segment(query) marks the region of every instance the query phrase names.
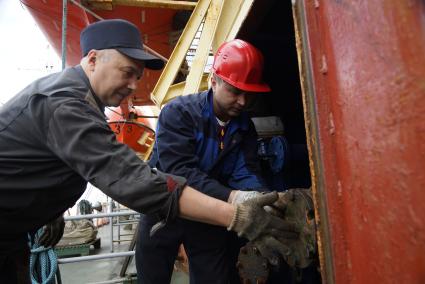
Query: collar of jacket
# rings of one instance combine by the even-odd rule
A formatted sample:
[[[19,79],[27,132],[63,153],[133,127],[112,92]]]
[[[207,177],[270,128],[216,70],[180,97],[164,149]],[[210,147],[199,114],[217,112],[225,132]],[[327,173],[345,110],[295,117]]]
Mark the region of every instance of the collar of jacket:
[[[81,66],[82,65],[78,65],[73,68],[77,71],[77,72],[86,85],[89,90],[85,98],[92,106],[99,109],[101,113],[105,116],[104,114],[105,110],[105,106],[100,100],[95,93],[92,88],[89,80],[87,76]]]
[[[246,112],[242,112],[238,117],[232,118],[227,127],[228,127],[227,132],[231,135],[235,133],[236,131],[240,130],[247,131],[249,127],[249,117],[247,113]],[[204,91],[207,93],[206,96],[205,100],[206,100],[202,109],[202,114],[203,120],[207,122],[208,121],[214,122],[214,126],[215,125],[217,124],[216,117],[213,107],[213,92],[211,87],[208,91]]]

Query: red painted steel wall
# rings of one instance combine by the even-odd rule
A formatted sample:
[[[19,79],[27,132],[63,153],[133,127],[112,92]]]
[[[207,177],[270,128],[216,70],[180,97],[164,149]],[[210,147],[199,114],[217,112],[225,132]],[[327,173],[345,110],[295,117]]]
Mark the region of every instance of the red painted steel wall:
[[[388,0],[340,1],[305,0],[308,37],[311,50],[307,50],[312,60],[316,115],[319,136],[317,140],[321,156],[320,162],[323,171],[332,255],[333,277],[336,283],[425,283],[425,2],[420,0]]]

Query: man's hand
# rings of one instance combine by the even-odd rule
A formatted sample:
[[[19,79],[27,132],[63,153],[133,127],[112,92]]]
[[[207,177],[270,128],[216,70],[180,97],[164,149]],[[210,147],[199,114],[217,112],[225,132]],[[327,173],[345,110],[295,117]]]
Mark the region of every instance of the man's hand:
[[[230,195],[228,201],[230,203],[233,205],[236,205],[244,202],[248,200],[259,196],[263,194],[265,194],[258,191],[249,191],[233,190]],[[279,217],[283,217],[282,213],[281,213],[285,208],[286,203],[282,204],[281,199],[281,193],[278,194],[279,198],[275,203],[274,201],[273,206],[266,206],[264,207],[265,211]]]
[[[308,266],[314,258],[317,250],[316,245],[316,234],[314,216],[314,207],[310,189],[296,188],[279,194],[279,199],[270,206],[265,207],[266,211],[286,221],[295,223],[300,233],[296,239],[272,238],[269,236],[263,236],[251,242],[272,265],[277,265],[279,261],[277,256],[280,254],[288,265],[292,267],[304,268]]]
[[[296,226],[296,223],[284,220],[278,217],[272,215],[266,212],[263,207],[271,205],[278,199],[278,195],[275,191],[271,193],[263,194],[258,196],[236,205],[235,213],[228,229],[236,232],[240,237],[244,237],[250,240],[254,240],[263,235],[271,236],[277,239],[293,239],[298,237],[299,231]]]
[[[249,191],[233,190],[230,195],[229,198],[228,202],[234,205],[236,205],[244,202],[248,200],[258,196],[262,194],[261,193],[257,191]]]
[[[38,242],[40,246],[44,246],[45,248],[50,247],[54,247],[60,240],[63,234],[65,224],[63,216],[62,215],[44,226],[44,230],[41,236],[40,237]]]

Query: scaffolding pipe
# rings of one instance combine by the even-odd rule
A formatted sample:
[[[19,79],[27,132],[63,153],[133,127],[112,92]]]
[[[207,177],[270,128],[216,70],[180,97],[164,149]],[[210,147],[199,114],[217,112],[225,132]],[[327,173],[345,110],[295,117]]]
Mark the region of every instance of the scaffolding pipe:
[[[121,6],[119,5],[126,6],[136,7],[149,8],[164,8],[168,9],[187,10],[193,10],[197,3],[189,1],[161,0],[111,0],[107,3],[103,0],[89,0],[90,3],[104,4],[108,7],[112,8],[115,6]]]
[[[64,220],[67,221],[73,220],[90,219],[98,218],[111,217],[123,216],[136,215],[141,213],[139,213],[134,211],[126,210],[128,211],[116,212],[106,213],[90,214],[84,215],[68,216],[64,216]]]
[[[137,280],[137,278],[133,278],[135,277],[131,278],[119,278],[105,281],[97,282],[91,282],[87,284],[105,284],[122,283],[127,283],[129,281],[133,280]],[[133,283],[132,281],[131,283]]]
[[[113,217],[110,215],[109,221],[110,233],[110,252],[112,253],[114,252],[113,239]],[[115,213],[113,211],[113,201],[111,198],[108,207],[108,213],[110,214]],[[122,213],[120,212],[115,212],[118,213]]]
[[[103,20],[104,19],[86,7],[74,0],[70,0],[70,2],[71,2],[78,7],[82,9],[93,16],[99,20]]]
[[[74,257],[68,258],[58,259],[58,264],[62,264],[79,262],[86,261],[98,260],[102,259],[120,257],[133,256],[135,255],[135,251],[129,251],[127,252],[120,252],[103,254],[86,256]]]
[[[67,23],[67,0],[63,0],[63,6],[62,13],[63,11],[62,18],[62,70],[64,70],[66,66],[66,41]]]

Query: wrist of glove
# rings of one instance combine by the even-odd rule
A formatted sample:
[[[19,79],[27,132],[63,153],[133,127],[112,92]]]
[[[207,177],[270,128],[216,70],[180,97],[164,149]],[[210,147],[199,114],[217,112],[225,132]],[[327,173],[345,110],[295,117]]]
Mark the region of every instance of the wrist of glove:
[[[236,232],[238,236],[247,238],[249,240],[254,240],[261,235],[268,235],[277,238],[292,239],[297,237],[299,232],[296,227],[295,223],[281,219],[266,212],[264,206],[272,205],[278,198],[278,194],[275,192],[260,195],[254,197],[236,205],[234,216],[228,229]]]
[[[244,202],[250,199],[257,197],[261,195],[261,193],[256,191],[245,191],[237,190],[231,202],[232,205],[236,205]]]
[[[61,216],[57,218],[51,222],[45,225],[43,229],[43,232],[38,241],[38,242],[40,246],[44,246],[45,248],[49,247],[53,247],[59,242],[62,237],[64,230],[65,223],[62,215]]]

